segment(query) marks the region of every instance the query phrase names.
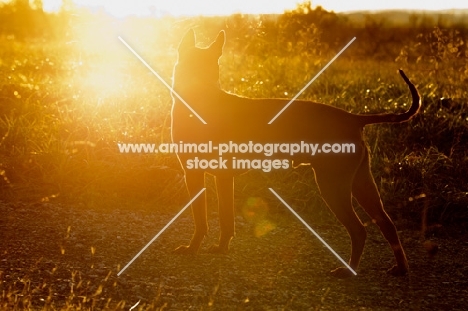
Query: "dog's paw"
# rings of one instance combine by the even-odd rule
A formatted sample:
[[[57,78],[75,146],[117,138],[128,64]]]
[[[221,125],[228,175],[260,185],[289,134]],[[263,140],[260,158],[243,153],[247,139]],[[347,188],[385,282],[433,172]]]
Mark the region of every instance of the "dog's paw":
[[[388,270],[387,271],[388,274],[395,276],[405,276],[408,272],[409,269],[406,267],[401,267],[396,265],[394,266]]]
[[[209,254],[210,253],[215,254],[228,254],[229,252],[229,248],[227,247],[223,247],[219,245],[215,244],[208,249]]]
[[[340,267],[335,269],[330,272],[332,276],[342,279],[349,278],[355,276],[348,268],[344,267]]]
[[[173,252],[174,254],[187,255],[195,255],[198,253],[198,249],[194,249],[196,248],[189,246],[184,245],[177,247]]]

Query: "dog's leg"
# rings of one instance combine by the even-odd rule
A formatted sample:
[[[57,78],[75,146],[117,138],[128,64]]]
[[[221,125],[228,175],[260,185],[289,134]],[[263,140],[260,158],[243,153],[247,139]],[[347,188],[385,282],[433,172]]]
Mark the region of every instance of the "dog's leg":
[[[197,253],[204,238],[208,231],[207,213],[206,206],[206,190],[203,195],[195,200],[192,204],[192,212],[195,225],[195,231],[189,245],[184,245],[180,246],[174,250],[175,253],[180,254],[195,254]],[[198,173],[186,173],[185,178],[186,183],[188,191],[190,197],[193,196],[201,190],[204,186],[204,172]]]
[[[346,228],[351,239],[351,257],[349,261],[349,265],[355,272],[358,268],[367,235],[365,228],[353,209],[351,197],[351,184],[354,174],[348,167],[336,167],[332,169],[327,169],[315,170],[316,181],[320,189],[321,194],[331,211],[335,214],[338,219]],[[330,272],[336,277],[341,278],[350,277],[354,275],[347,267],[340,267]]]
[[[383,235],[389,243],[394,253],[396,259],[397,265],[391,268],[388,272],[393,275],[405,275],[409,270],[407,260],[395,227],[391,219],[385,211],[376,185],[370,171],[370,167],[368,151],[366,151],[366,155],[355,176],[352,189],[353,195],[366,212],[379,227]]]
[[[219,245],[213,245],[210,249],[211,252],[216,253],[228,253],[229,247],[230,242],[234,235],[235,229],[234,200],[233,176],[216,176],[216,183],[218,195],[219,209],[220,234]]]

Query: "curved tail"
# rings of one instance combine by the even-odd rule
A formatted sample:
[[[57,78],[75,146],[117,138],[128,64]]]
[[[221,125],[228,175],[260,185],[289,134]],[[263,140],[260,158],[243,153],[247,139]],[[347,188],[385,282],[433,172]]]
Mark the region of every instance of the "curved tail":
[[[366,115],[358,115],[363,125],[379,123],[398,123],[407,121],[417,114],[421,106],[420,96],[416,88],[407,77],[404,72],[400,68],[399,72],[403,79],[407,84],[410,90],[412,97],[412,104],[408,111],[399,114],[395,113],[378,114]]]

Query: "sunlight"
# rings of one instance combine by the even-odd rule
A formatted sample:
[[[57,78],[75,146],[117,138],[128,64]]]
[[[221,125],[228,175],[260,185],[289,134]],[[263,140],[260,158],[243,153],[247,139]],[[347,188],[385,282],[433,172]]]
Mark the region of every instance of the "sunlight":
[[[263,14],[281,14],[286,10],[290,10],[296,8],[297,4],[305,2],[300,0],[282,0],[272,1],[268,0],[244,1],[206,0],[195,1],[181,0],[163,1],[145,0],[123,1],[91,0],[73,0],[74,4],[79,7],[85,7],[97,10],[103,10],[112,16],[120,18],[131,15],[144,16],[154,16],[159,17],[167,15],[179,16],[196,15],[227,15],[236,13]],[[379,10],[397,9],[410,10],[444,10],[468,8],[468,5],[465,0],[453,0],[439,1],[431,0],[416,2],[411,2],[404,0],[396,0],[389,2],[376,1],[372,2],[361,0],[357,1],[325,0],[311,1],[313,7],[317,6],[321,6],[327,10],[338,12],[345,12],[363,10],[368,10],[372,11]],[[63,1],[61,0],[43,0],[44,9],[49,12],[58,11]]]
[[[82,88],[90,92],[97,94],[100,99],[104,98],[109,97],[118,93],[122,90],[124,84],[122,75],[118,73],[118,68],[110,67],[105,68],[98,68],[87,74],[84,78],[82,82]]]
[[[253,14],[268,13],[283,13],[285,9],[294,9],[300,1],[296,0],[268,1],[270,0],[244,1],[224,1],[214,0],[192,1],[182,0],[162,1],[146,0],[124,1],[90,0],[74,0],[75,5],[98,10],[102,9],[109,14],[119,18],[130,15],[145,16],[156,16],[158,17],[168,15],[178,16],[195,15],[226,15],[236,13],[249,13]],[[48,11],[57,11],[62,1],[60,0],[44,0],[44,9]]]

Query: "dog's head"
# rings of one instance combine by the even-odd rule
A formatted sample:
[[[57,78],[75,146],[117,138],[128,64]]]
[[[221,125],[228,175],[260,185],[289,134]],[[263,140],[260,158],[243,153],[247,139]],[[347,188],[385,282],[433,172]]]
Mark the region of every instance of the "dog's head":
[[[189,89],[195,87],[200,88],[216,86],[217,88],[219,85],[219,64],[218,62],[221,55],[225,40],[225,32],[221,31],[214,42],[208,48],[200,48],[196,47],[196,40],[194,31],[191,28],[184,36],[178,48],[178,60],[174,70],[174,87],[178,89]]]

